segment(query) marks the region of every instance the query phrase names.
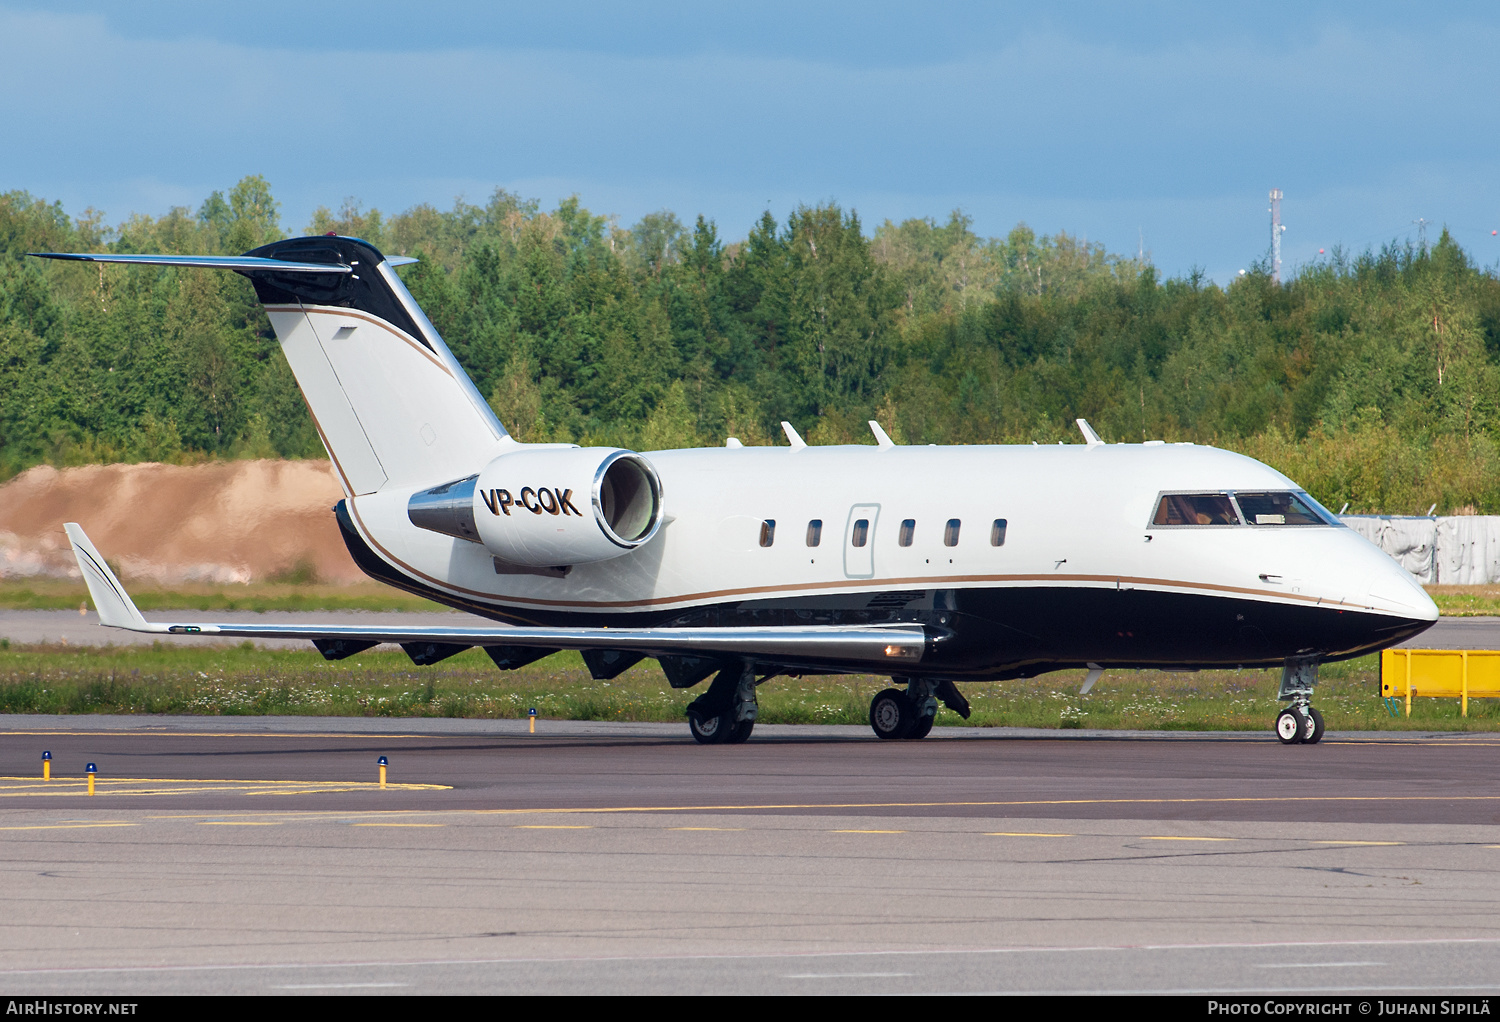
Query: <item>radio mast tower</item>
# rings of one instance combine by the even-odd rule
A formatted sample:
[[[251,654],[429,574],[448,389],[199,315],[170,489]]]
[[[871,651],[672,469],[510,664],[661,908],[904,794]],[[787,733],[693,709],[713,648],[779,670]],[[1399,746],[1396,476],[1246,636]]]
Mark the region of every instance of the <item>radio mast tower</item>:
[[[1281,236],[1285,229],[1281,222],[1281,213],[1280,206],[1283,195],[1282,190],[1273,188],[1269,191],[1271,222],[1272,276],[1273,284],[1280,285],[1281,263]]]

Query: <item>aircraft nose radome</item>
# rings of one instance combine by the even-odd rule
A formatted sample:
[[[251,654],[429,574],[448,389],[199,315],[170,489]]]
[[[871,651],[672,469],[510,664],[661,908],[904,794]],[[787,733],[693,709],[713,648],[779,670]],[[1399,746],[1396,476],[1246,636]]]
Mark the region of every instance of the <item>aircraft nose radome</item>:
[[[1369,597],[1382,609],[1398,610],[1416,620],[1435,622],[1439,616],[1439,609],[1429,595],[1410,573],[1391,557],[1383,552],[1376,550],[1371,552],[1375,570],[1369,584]]]

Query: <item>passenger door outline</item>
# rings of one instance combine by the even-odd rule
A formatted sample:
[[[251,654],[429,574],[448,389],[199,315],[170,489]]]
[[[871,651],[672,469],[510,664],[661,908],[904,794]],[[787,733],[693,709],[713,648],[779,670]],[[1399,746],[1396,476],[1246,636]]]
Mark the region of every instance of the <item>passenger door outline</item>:
[[[846,522],[844,537],[844,571],[847,578],[873,578],[875,574],[874,561],[874,552],[880,504],[857,504],[852,507]],[[863,518],[869,522],[865,545],[859,547],[853,546],[855,523]]]

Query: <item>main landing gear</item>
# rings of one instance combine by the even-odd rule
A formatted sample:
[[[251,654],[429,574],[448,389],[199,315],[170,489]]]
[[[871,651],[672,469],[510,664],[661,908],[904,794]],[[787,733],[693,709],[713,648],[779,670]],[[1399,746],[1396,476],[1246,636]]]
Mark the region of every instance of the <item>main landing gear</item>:
[[[720,670],[704,694],[688,705],[686,712],[691,733],[699,744],[737,744],[745,742],[751,736],[758,711],[755,686],[767,679],[756,680],[753,665],[747,662]]]
[[[1317,681],[1318,664],[1316,660],[1287,660],[1284,665],[1278,699],[1291,703],[1277,715],[1274,731],[1282,744],[1314,744],[1320,741],[1326,731],[1321,713],[1311,705],[1311,697]]]
[[[907,691],[891,688],[880,691],[872,700],[869,717],[872,729],[879,739],[921,739],[929,733],[934,723],[939,700],[966,719],[970,716],[970,706],[951,681],[944,679],[906,678]],[[904,679],[892,678],[898,682]]]

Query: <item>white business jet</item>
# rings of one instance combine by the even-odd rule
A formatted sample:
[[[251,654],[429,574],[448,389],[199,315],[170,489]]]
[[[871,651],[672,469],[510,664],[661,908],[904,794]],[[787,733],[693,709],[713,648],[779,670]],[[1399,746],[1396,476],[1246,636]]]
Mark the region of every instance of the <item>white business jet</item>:
[[[103,625],[141,632],[310,640],[331,661],[391,642],[425,665],[480,645],[503,671],[565,649],[580,650],[594,679],[611,679],[646,657],[656,658],[675,689],[714,679],[686,711],[692,735],[704,744],[743,742],[754,728],[757,685],[779,675],[875,673],[894,679],[871,703],[870,723],[881,739],[914,739],[929,733],[940,701],[967,718],[958,683],[1024,678],[1059,669],[1087,669],[1085,693],[1106,669],[1283,667],[1276,732],[1284,743],[1318,742],[1324,721],[1310,702],[1319,663],[1369,654],[1418,633],[1438,617],[1432,600],[1393,559],[1345,526],[1288,478],[1249,457],[1192,444],[1104,444],[1082,419],[1083,446],[896,446],[873,421],[874,446],[809,446],[785,423],[789,445],[647,452],[518,442],[503,427],[394,271],[410,258],[388,258],[358,239],[329,236],[284,240],[236,257],[38,253],[48,258],[235,270],[250,279],[285,352],[346,495],[333,510],[352,557],[371,577],[498,623],[436,628],[147,622],[77,523],[66,528]]]

